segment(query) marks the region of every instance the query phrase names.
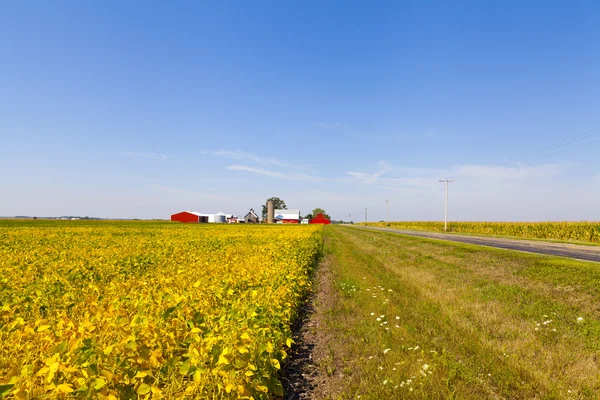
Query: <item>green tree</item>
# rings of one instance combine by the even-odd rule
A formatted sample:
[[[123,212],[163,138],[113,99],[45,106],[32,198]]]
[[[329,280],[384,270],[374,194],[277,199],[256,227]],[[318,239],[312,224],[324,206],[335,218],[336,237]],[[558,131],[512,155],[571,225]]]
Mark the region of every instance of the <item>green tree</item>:
[[[268,209],[268,202],[272,200],[274,209],[287,209],[287,207],[284,201],[277,197],[272,197],[268,199],[267,199],[265,203],[262,208],[262,218],[263,220],[267,220],[268,216],[267,217]]]
[[[326,213],[324,209],[317,207],[312,212],[312,216],[315,217],[320,213],[322,213],[324,217],[328,218],[326,219],[331,219],[331,217]]]

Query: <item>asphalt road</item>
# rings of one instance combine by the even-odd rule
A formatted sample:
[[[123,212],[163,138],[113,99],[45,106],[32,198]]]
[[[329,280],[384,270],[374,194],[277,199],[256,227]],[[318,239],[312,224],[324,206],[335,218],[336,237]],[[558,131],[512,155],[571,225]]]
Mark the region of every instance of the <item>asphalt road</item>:
[[[385,231],[406,235],[457,242],[486,246],[519,251],[565,257],[588,261],[600,262],[600,246],[590,246],[571,244],[526,240],[476,236],[470,236],[432,232],[415,231],[389,228],[357,226],[357,228],[362,229]]]

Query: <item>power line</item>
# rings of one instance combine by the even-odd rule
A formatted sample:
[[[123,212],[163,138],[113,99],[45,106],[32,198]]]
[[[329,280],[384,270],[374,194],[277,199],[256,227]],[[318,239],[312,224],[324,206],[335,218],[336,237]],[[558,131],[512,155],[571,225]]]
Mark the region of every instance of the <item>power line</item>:
[[[543,159],[568,152],[576,149],[590,145],[595,143],[600,142],[600,139],[594,141],[582,144],[578,146],[559,152],[547,155],[531,161],[532,162],[536,162]]]
[[[599,134],[598,128],[594,128],[585,132],[580,133],[571,137],[561,140],[557,142],[535,150],[522,156],[516,157],[511,159],[511,161],[515,161],[522,160],[533,155],[541,154],[549,150],[562,147],[590,137]]]
[[[562,151],[546,155],[542,154],[548,151],[558,149],[584,139],[600,134],[599,128],[595,128],[564,139],[533,151],[521,156],[511,158],[508,162],[492,167],[488,168],[484,171],[479,171],[479,173],[472,174],[472,176],[481,175],[497,169],[510,167],[515,161],[520,161],[526,164],[531,164],[540,160],[564,153],[598,142],[598,140],[587,143]],[[543,156],[526,162],[524,159],[533,155],[541,155]]]

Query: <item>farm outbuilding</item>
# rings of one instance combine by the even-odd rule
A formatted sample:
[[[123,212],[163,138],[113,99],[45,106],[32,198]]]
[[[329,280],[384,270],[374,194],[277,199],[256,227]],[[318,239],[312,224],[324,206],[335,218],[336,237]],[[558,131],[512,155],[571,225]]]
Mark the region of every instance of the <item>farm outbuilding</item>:
[[[208,223],[209,219],[208,215],[204,215],[196,212],[190,211],[185,211],[178,213],[171,215],[171,221],[181,222],[186,223]]]
[[[244,217],[243,221],[246,223],[259,223],[260,221],[260,219],[253,209],[250,209],[250,210]]]
[[[318,215],[311,219],[309,223],[312,224],[329,224],[332,222],[321,213],[318,214]]]
[[[274,219],[276,223],[291,224],[300,224],[300,209],[292,209],[288,210],[280,209],[276,209],[274,212]]]

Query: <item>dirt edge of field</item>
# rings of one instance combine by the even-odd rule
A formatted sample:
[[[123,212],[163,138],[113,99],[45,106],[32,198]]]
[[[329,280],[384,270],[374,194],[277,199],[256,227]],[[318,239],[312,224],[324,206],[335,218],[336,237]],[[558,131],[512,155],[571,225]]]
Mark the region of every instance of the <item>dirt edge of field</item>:
[[[328,357],[329,345],[333,339],[326,326],[326,314],[333,307],[334,299],[334,279],[331,267],[333,257],[325,253],[319,264],[314,277],[314,287],[301,309],[299,317],[293,327],[293,337],[295,344],[289,353],[289,357],[283,366],[280,377],[284,388],[284,399],[288,400],[332,398],[340,390],[340,382],[324,370],[319,361]]]

